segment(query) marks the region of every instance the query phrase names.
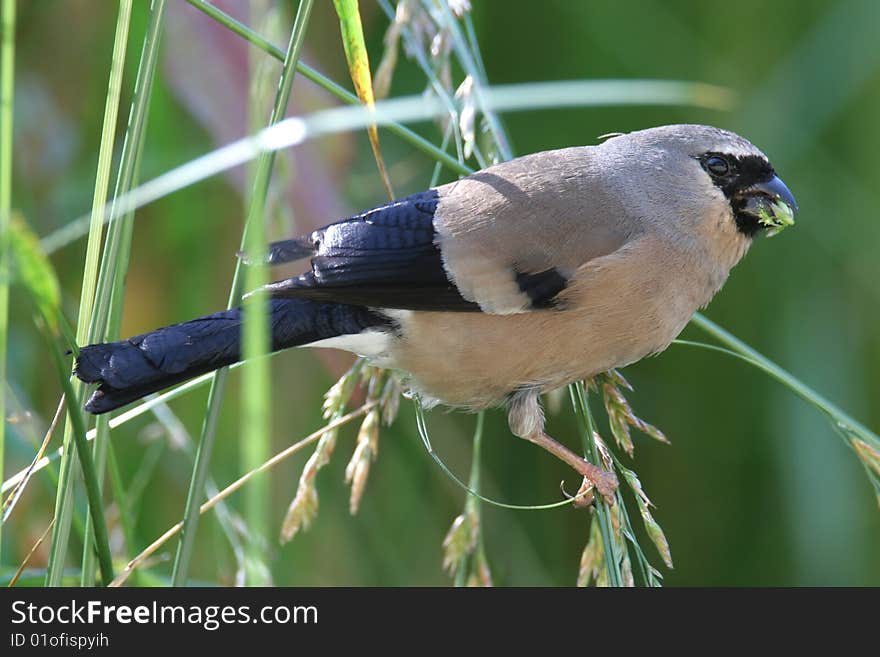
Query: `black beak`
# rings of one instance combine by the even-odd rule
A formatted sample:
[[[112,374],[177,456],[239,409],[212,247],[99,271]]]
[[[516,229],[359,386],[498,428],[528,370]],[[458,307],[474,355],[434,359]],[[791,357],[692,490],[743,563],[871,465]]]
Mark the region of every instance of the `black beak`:
[[[738,193],[738,210],[741,216],[750,218],[746,223],[754,228],[750,232],[764,227],[767,237],[777,234],[785,228],[794,225],[794,217],[798,207],[794,196],[780,178],[774,175],[772,179],[748,186]]]
[[[798,210],[798,205],[792,193],[784,183],[778,176],[774,176],[770,181],[756,184],[750,187],[746,192],[752,194],[756,193],[765,195],[776,201],[781,201],[787,205],[795,214]]]

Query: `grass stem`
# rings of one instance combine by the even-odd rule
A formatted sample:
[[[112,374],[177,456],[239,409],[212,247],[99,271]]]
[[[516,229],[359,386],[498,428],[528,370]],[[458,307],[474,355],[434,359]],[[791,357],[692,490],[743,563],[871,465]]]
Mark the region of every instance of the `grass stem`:
[[[594,439],[595,425],[588,403],[588,392],[583,382],[578,382],[569,386],[569,391],[574,408],[582,429],[581,433],[582,443],[585,455],[590,462],[602,468],[598,448]],[[596,521],[599,522],[604,554],[604,560],[608,573],[610,587],[622,587],[623,579],[619,566],[619,560],[616,552],[610,508],[601,495],[595,495]]]
[[[0,11],[0,382],[4,382],[0,390],[0,471],[4,460],[6,405],[5,407],[8,327],[8,311],[10,270],[8,240],[9,228],[11,217],[13,123],[15,32],[15,20],[16,0],[2,0]],[[2,548],[2,533],[0,533],[0,548]]]
[[[117,20],[99,149],[97,170],[82,285],[76,340],[78,345],[89,342],[98,278],[101,239],[103,230],[103,215],[101,211],[107,200],[124,68],[132,5],[131,0],[121,0]],[[93,446],[93,454],[96,461],[99,487],[103,481],[104,463],[108,440],[109,417],[104,416],[97,421],[98,431]],[[82,585],[90,585],[94,580],[95,563],[94,553],[85,543],[82,560]],[[77,387],[82,391],[82,386],[77,382]],[[87,519],[86,526],[88,532],[89,523]]]
[[[112,560],[106,524],[103,513],[103,505],[101,501],[101,492],[93,460],[86,438],[86,431],[81,408],[79,408],[69,375],[69,368],[53,336],[47,335],[51,352],[66,399],[69,422],[72,426],[73,438],[81,465],[88,503],[91,522],[93,529],[94,542],[92,546],[92,532],[87,531],[84,537],[84,549],[96,551],[103,582],[108,585],[113,578]]]
[[[266,303],[260,296],[254,296],[244,309],[243,345],[245,358],[254,357],[245,369],[243,380],[244,400],[242,438],[254,445],[248,452],[248,463],[263,455],[267,448],[269,432],[269,411],[268,360],[257,357],[268,352],[268,323]],[[188,492],[182,527],[182,535],[175,558],[172,576],[172,585],[183,586],[186,580],[199,518],[198,503],[203,492],[228,370],[224,368],[215,374],[209,395],[206,417],[196,454],[196,460]],[[242,249],[252,254],[252,262],[259,263],[266,242],[263,215],[275,152],[261,154],[258,161],[251,207],[243,232]],[[271,126],[284,118],[313,0],[302,0],[296,16],[270,121]],[[255,289],[265,282],[266,270],[255,263],[242,277],[242,264],[239,260],[234,271],[228,306],[239,304],[245,284]],[[255,521],[265,513],[265,496],[257,492],[248,507],[254,506]],[[252,547],[260,542],[252,541]]]
[[[880,437],[864,425],[853,418],[839,407],[719,325],[713,322],[698,312],[690,322],[736,353],[746,357],[746,362],[761,370],[788,388],[797,395],[826,415],[835,427],[847,434],[854,434],[880,451]]]

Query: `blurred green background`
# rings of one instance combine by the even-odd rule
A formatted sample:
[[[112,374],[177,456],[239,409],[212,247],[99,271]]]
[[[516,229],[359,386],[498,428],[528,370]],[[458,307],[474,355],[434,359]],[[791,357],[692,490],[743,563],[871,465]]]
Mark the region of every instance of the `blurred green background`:
[[[877,431],[880,426],[880,220],[880,167],[876,161],[880,134],[880,4],[874,0],[709,3],[692,1],[474,0],[473,15],[489,80],[494,83],[583,78],[667,78],[708,82],[735,89],[739,100],[732,112],[646,107],[555,110],[504,116],[516,154],[595,142],[598,135],[678,122],[708,123],[741,132],[766,152],[801,204],[798,225],[776,240],[759,240],[705,313]],[[676,568],[662,571],[670,585],[880,585],[880,512],[861,466],[819,413],[754,369],[721,355],[675,346],[624,371],[637,390],[630,398],[638,414],[663,429],[673,442],[667,447],[637,435],[635,466],[669,540]],[[354,444],[355,427],[342,430],[334,459],[319,477],[320,513],[312,528],[282,547],[275,534],[265,537],[267,561],[277,585],[445,585],[452,580],[441,570],[441,541],[465,496],[429,459],[417,435],[411,402],[403,402],[397,424],[383,432],[359,515],[350,517],[343,471]],[[13,203],[42,236],[90,209],[116,12],[115,2],[38,0],[18,3]],[[244,171],[183,190],[138,211],[122,333],[127,336],[219,309],[226,303],[244,212]],[[281,66],[179,0],[170,0],[141,173],[143,181],[244,134],[265,118],[269,105],[248,115],[249,76],[256,71],[276,80]],[[276,170],[270,233],[277,239],[384,201],[366,136],[349,134],[319,141],[284,157]],[[573,585],[587,533],[588,515],[570,508],[527,513],[484,507],[486,546],[496,583],[504,585]],[[125,483],[148,474],[135,525],[140,549],[180,518],[192,462],[148,415],[112,432]],[[16,289],[12,295],[8,384],[14,396],[4,470],[7,477],[26,465],[34,452],[28,437],[43,434],[61,394],[43,343],[33,326],[29,301]],[[273,451],[320,427],[321,396],[351,359],[341,354],[293,350],[273,360]],[[486,494],[515,504],[556,500],[559,480],[573,477],[563,465],[509,434],[502,412],[487,416],[483,476]],[[49,478],[37,477],[4,529],[2,565],[17,566],[51,519],[55,493]],[[350,89],[336,18],[330,2],[317,2],[302,59]],[[201,524],[192,578],[204,582],[233,583],[237,564],[213,514]],[[212,464],[212,475],[221,487],[239,476],[239,375],[232,373]],[[434,411],[429,417],[434,446],[455,472],[468,473],[474,416]],[[426,187],[434,163],[385,131],[382,147],[398,196]],[[217,4],[283,46],[290,30],[294,3],[228,1]],[[53,255],[71,322],[76,316],[85,248],[84,239]],[[299,456],[270,472],[272,531],[280,526],[306,456]],[[135,2],[120,120],[123,130],[149,3]],[[382,55],[387,18],[371,0],[360,1],[374,71]],[[197,438],[207,395],[205,388],[171,404],[185,431]],[[291,114],[339,104],[301,76],[294,82]],[[390,95],[418,94],[426,87],[423,72],[401,52]],[[549,421],[550,434],[577,445],[574,417],[565,404]],[[438,126],[425,122],[414,129],[439,144]],[[119,531],[110,509],[111,531],[121,558]],[[167,573],[169,566],[160,559],[153,572]],[[45,566],[45,550],[31,564]],[[690,327],[683,337],[704,338]],[[645,540],[652,562],[662,563]]]

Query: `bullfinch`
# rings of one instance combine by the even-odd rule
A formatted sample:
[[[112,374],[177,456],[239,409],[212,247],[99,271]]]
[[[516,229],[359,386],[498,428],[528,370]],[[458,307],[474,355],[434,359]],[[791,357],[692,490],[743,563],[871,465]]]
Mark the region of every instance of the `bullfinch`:
[[[271,244],[265,259],[272,264],[309,258],[311,266],[307,273],[271,284],[257,293],[268,294],[272,351],[301,346],[339,348],[366,357],[376,365],[401,371],[423,401],[472,410],[506,405],[511,433],[538,444],[573,467],[607,497],[615,488],[617,480],[546,434],[539,395],[664,350],[686,325],[693,313],[708,303],[760,233],[774,234],[792,223],[798,205],[762,151],[735,133],[703,125],[671,125],[612,136],[598,145],[539,152],[492,166],[472,175],[332,223],[305,236]],[[83,382],[98,384],[84,408],[93,414],[104,413],[195,376],[235,363],[241,358],[241,309],[233,308],[120,341],[82,347],[74,371]]]

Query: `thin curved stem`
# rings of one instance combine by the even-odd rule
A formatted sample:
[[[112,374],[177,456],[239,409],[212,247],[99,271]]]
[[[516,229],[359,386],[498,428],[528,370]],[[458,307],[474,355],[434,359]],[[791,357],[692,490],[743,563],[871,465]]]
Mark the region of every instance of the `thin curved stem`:
[[[825,414],[832,422],[835,428],[850,436],[855,435],[875,448],[880,450],[880,437],[823,396],[732,334],[700,313],[696,313],[690,322],[710,335],[735,353],[744,357],[747,362],[766,373]]]

